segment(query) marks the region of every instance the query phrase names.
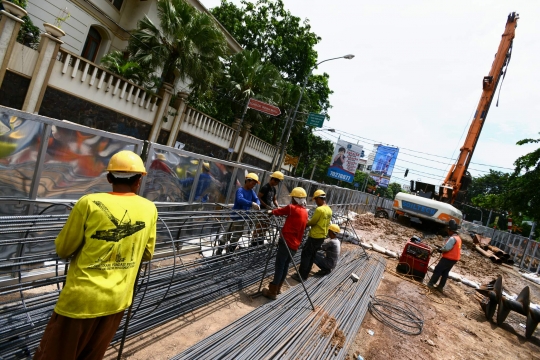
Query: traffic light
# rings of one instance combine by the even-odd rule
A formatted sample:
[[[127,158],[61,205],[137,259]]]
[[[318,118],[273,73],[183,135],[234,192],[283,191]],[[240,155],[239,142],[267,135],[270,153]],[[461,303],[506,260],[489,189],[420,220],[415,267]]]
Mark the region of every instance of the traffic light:
[[[404,176],[405,177],[407,177],[409,170],[410,169],[406,169]]]
[[[365,155],[365,153],[363,149],[361,152],[361,157],[362,159]]]

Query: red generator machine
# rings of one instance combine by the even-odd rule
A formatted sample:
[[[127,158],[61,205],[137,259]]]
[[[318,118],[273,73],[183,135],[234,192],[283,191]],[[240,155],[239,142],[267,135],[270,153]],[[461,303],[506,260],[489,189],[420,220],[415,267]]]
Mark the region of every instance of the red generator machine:
[[[408,275],[412,275],[416,280],[423,281],[428,269],[431,252],[431,248],[426,244],[422,243],[421,239],[417,236],[413,236],[406,244],[404,248],[398,264],[396,268],[397,272]]]

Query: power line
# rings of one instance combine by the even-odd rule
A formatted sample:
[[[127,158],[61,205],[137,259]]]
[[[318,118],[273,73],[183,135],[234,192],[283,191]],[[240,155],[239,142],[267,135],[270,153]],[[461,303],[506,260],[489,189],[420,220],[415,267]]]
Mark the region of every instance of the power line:
[[[430,156],[442,158],[454,161],[458,159],[454,158],[451,158],[439,155],[432,154],[412,149],[405,148],[400,146],[400,153],[406,154],[420,158],[430,161],[436,162],[448,165],[453,165],[453,163],[449,164],[449,163],[440,162],[435,160],[419,157],[416,155],[406,153],[401,150],[406,150]],[[334,129],[336,133],[337,133],[357,139],[363,139],[365,143],[372,144],[385,144],[381,141],[378,141],[371,139],[359,136],[359,135],[352,134],[342,130]],[[484,164],[473,162],[471,164],[490,167],[495,168],[510,170],[515,170],[510,168],[492,165],[488,164]],[[472,169],[470,170],[489,172],[484,170],[476,169]],[[393,144],[389,146],[394,146]]]

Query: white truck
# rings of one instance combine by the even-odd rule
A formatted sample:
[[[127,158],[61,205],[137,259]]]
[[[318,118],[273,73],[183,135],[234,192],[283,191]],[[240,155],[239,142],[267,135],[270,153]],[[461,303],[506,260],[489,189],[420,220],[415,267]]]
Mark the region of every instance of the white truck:
[[[395,197],[393,205],[393,209],[396,215],[400,215],[407,216],[411,218],[417,218],[427,220],[444,225],[447,225],[450,220],[453,219],[460,225],[462,222],[463,217],[462,212],[450,204],[427,198],[400,192]]]

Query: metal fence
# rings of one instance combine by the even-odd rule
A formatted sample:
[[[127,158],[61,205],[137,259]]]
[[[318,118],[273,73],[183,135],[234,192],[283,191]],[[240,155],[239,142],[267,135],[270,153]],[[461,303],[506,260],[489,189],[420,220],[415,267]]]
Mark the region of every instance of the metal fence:
[[[519,235],[510,233],[506,231],[502,231],[465,221],[462,224],[462,229],[467,231],[485,236],[491,238],[490,244],[499,248],[508,253],[517,265],[522,269],[531,272],[535,272],[538,274],[540,271],[540,255],[539,242],[527,238]]]
[[[235,191],[243,185],[245,177],[249,172],[257,173],[261,181],[256,190],[270,179],[270,172],[253,166],[226,161],[154,143],[149,143],[130,137],[90,128],[69,122],[53,119],[0,106],[0,215],[36,215],[42,212],[53,213],[66,213],[68,209],[64,206],[51,206],[51,204],[68,204],[77,201],[83,194],[111,191],[106,178],[106,167],[111,156],[119,150],[131,150],[142,155],[149,175],[143,178],[140,194],[162,207],[170,205],[178,206],[219,204],[227,206],[234,202]],[[289,193],[294,187],[302,186],[308,194],[308,205],[313,206],[312,194],[319,188],[327,192],[327,203],[331,205],[354,205],[357,212],[374,211],[378,207],[391,209],[392,201],[358,191],[308,180],[285,176],[285,180],[279,184],[277,197],[280,205],[290,203]]]

